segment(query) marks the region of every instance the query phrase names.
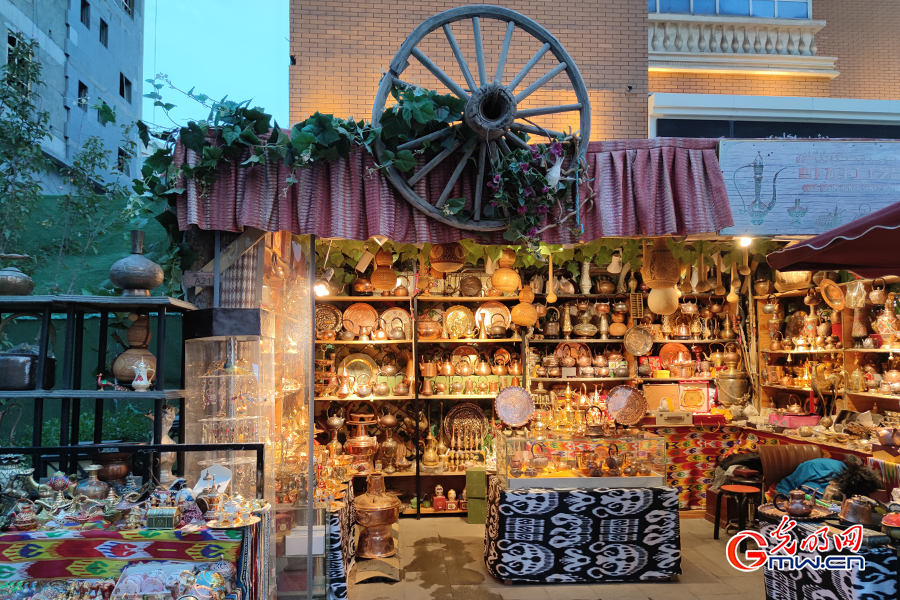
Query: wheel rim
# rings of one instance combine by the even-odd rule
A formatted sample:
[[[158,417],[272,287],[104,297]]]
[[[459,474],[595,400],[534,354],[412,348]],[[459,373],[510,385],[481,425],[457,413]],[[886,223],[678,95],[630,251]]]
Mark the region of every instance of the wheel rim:
[[[590,134],[590,108],[586,86],[574,61],[559,41],[538,23],[512,10],[488,5],[474,5],[449,10],[430,17],[418,26],[403,43],[391,62],[389,69],[382,79],[373,105],[372,125],[378,127],[392,88],[409,86],[400,78],[413,58],[435,76],[443,86],[438,93],[445,93],[444,89],[467,101],[462,119],[439,131],[401,144],[398,149],[418,149],[428,142],[439,141],[463,123],[477,133],[473,143],[464,144],[459,140],[407,176],[392,166],[387,168],[387,178],[408,202],[435,220],[463,230],[488,232],[507,229],[507,220],[483,219],[482,196],[489,160],[510,152],[511,147],[528,148],[527,144],[512,132],[556,136],[559,132],[539,127],[530,120],[535,117],[577,111],[580,125],[576,159],[584,158]],[[441,210],[469,160],[474,155],[478,164],[472,218],[463,220],[454,215],[446,215]],[[551,81],[565,74],[576,96],[575,104],[519,109],[519,104]],[[419,195],[412,187],[444,160],[456,165],[436,203],[431,204]],[[540,48],[511,80],[506,71],[508,53],[517,30],[525,33],[541,44]],[[481,27],[482,18],[506,22],[506,30],[492,77],[488,73]],[[441,29],[456,61],[443,70],[417,47],[427,35]],[[471,21],[474,39],[477,71],[474,77],[455,37],[451,24]],[[520,86],[544,56],[549,54],[556,59],[556,64],[527,86]],[[461,73],[463,82],[456,81],[447,71]],[[386,149],[379,139],[375,146],[379,155]]]

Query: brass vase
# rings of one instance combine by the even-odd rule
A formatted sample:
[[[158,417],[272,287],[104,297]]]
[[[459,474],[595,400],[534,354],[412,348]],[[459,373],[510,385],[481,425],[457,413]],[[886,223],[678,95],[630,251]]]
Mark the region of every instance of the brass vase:
[[[131,230],[131,254],[124,258],[114,263],[110,269],[109,276],[110,281],[117,287],[123,289],[123,295],[130,296],[150,296],[150,291],[163,284],[164,275],[161,267],[143,256],[144,231]]]
[[[89,499],[94,500],[104,500],[108,494],[111,485],[98,479],[98,473],[103,468],[99,465],[91,465],[85,468],[88,474],[88,478],[79,484],[75,490],[75,496],[85,496]]]
[[[383,474],[377,471],[370,474],[367,479],[367,492],[354,500],[356,511],[357,521],[360,526],[360,530],[357,548],[357,556],[363,558],[381,558],[393,556],[396,552],[396,548],[394,544],[391,525],[398,520],[399,514],[400,500],[395,496],[386,494]]]

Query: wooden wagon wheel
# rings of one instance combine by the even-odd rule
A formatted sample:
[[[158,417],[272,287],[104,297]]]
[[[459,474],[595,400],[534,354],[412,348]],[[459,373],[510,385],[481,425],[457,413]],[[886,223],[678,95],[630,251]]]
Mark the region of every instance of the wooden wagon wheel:
[[[580,159],[585,153],[590,132],[590,108],[587,90],[576,64],[558,40],[538,23],[512,10],[488,5],[473,5],[453,9],[434,15],[419,25],[402,44],[381,81],[373,107],[372,124],[378,126],[392,88],[409,86],[400,78],[412,55],[447,88],[467,103],[462,119],[441,130],[401,144],[398,149],[416,150],[429,142],[438,142],[464,124],[476,133],[475,143],[463,147],[459,140],[413,172],[404,176],[393,165],[387,169],[388,179],[410,203],[436,220],[457,228],[478,231],[504,230],[509,224],[504,220],[482,220],[482,196],[485,174],[489,170],[488,155],[494,158],[510,152],[510,145],[527,149],[528,145],[512,132],[556,136],[559,132],[544,129],[524,121],[536,116],[576,111],[580,113],[579,143],[575,155]],[[441,210],[472,155],[477,156],[478,171],[475,187],[474,209],[471,219],[463,220],[452,215],[445,215]],[[518,110],[517,105],[564,71],[576,95],[577,102],[572,104]],[[439,29],[443,31],[465,81],[459,84],[416,46],[430,33]],[[504,71],[511,42],[516,30],[520,30],[543,45],[514,77],[504,80]],[[447,159],[459,161],[436,203],[430,205],[412,187],[440,163]],[[508,25],[492,79],[487,73],[480,18],[500,20]],[[452,32],[451,24],[468,20],[473,28],[477,65],[478,85]],[[532,69],[549,51],[556,60],[556,65],[524,89],[516,90]],[[380,139],[376,144],[379,155],[385,150]]]

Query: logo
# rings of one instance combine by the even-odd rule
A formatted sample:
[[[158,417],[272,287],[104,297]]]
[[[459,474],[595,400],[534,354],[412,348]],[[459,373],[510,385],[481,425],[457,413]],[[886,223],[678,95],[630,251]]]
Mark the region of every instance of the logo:
[[[730,539],[726,548],[726,559],[731,566],[742,572],[754,571],[764,566],[771,570],[798,570],[806,568],[817,570],[831,570],[836,571],[865,569],[865,559],[855,554],[860,550],[863,538],[863,525],[855,525],[840,533],[828,536],[829,527],[823,526],[800,541],[789,533],[796,527],[797,523],[785,515],[770,536],[772,541],[758,531],[740,531]],[[747,550],[742,558],[739,553],[740,544],[746,541],[754,541],[759,548]],[[834,554],[823,556],[819,554],[833,549],[838,552],[846,550],[854,554]]]

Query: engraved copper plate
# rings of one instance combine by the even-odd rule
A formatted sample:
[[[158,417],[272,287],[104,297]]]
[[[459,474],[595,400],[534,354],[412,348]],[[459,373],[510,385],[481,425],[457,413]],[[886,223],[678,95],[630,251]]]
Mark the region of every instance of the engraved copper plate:
[[[476,348],[469,346],[460,346],[453,350],[450,359],[452,364],[456,365],[460,360],[465,359],[474,365],[477,361],[478,355]]]
[[[569,350],[569,356],[576,358],[581,355],[582,350],[586,350],[588,355],[593,356],[591,352],[590,348],[587,344],[576,342],[563,342],[558,344],[554,353],[557,358],[562,358],[567,355],[565,351],[568,346]]]
[[[661,363],[664,368],[667,368],[680,353],[685,352],[690,355],[689,349],[684,344],[676,343],[666,343],[661,349],[659,354]]]
[[[493,324],[494,314],[500,314],[503,320],[504,327],[509,328],[511,320],[511,316],[509,308],[505,305],[496,301],[488,301],[480,305],[480,306],[475,312],[475,323],[480,325],[484,324],[489,327]]]
[[[646,399],[640,391],[635,388],[628,386],[616,386],[610,392],[607,399],[607,408],[610,415],[617,423],[627,426],[637,425],[642,421],[647,409]]]
[[[443,324],[444,330],[447,336],[453,338],[452,332],[455,331],[457,335],[465,333],[473,329],[475,321],[472,311],[467,307],[460,305],[450,307],[443,313]]]
[[[511,355],[509,351],[505,348],[500,348],[495,351],[493,356],[495,364],[506,364],[508,365],[511,361]]]
[[[374,382],[372,379],[375,373],[379,372],[379,367],[373,358],[367,354],[361,353],[356,353],[348,356],[342,361],[338,369],[338,375],[342,374],[346,366],[347,373],[354,378],[354,382],[358,381],[359,377],[364,374],[368,376],[370,381]]]
[[[315,313],[315,328],[316,332],[320,332],[329,330],[338,331],[342,328],[342,315],[339,309],[332,305],[323,304],[316,306]]]
[[[411,329],[411,318],[409,313],[401,307],[394,307],[385,310],[382,314],[381,317],[385,322],[384,328],[389,331],[393,328],[392,326],[394,318],[399,318],[403,323],[404,330],[407,335],[407,339],[410,339]]]
[[[378,313],[371,305],[363,303],[355,303],[346,309],[343,314],[343,319],[353,323],[346,323],[346,328],[358,336],[360,332],[360,327],[371,327],[373,332],[376,327],[378,317]]]
[[[627,351],[635,356],[645,356],[651,351],[653,344],[653,335],[649,328],[642,326],[636,326],[628,329],[625,334],[624,339],[624,346]]]
[[[845,301],[844,294],[840,287],[833,281],[827,278],[822,280],[820,285],[822,297],[830,307],[836,311],[840,311],[844,309]]]
[[[486,435],[489,431],[489,424],[487,416],[479,406],[470,402],[461,402],[452,407],[445,416],[442,426],[445,444],[450,445],[455,425],[458,433],[466,426],[470,426],[480,427],[480,431],[482,436]]]
[[[534,405],[532,397],[530,393],[522,387],[515,386],[511,386],[503,389],[495,398],[494,403],[496,413],[503,423],[511,427],[521,427],[528,423],[534,411]]]

